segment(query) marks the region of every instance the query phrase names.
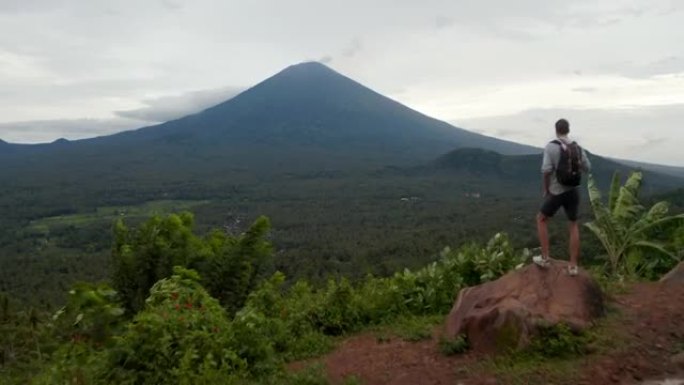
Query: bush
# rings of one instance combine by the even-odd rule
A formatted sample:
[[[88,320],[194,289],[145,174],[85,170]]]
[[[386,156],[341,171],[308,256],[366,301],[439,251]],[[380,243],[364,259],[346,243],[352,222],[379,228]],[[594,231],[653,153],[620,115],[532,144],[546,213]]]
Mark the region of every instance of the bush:
[[[602,244],[610,269],[610,275],[617,276],[656,278],[674,266],[679,262],[678,249],[674,252],[668,248],[668,244],[655,240],[663,234],[668,234],[668,238],[675,237],[684,220],[684,214],[668,215],[670,205],[665,201],[657,202],[648,209],[641,205],[638,198],[642,182],[642,172],[632,172],[621,187],[619,174],[616,172],[613,177],[607,203],[604,202],[594,179],[589,175],[588,189],[590,200],[594,215],[594,221],[584,224]]]
[[[530,256],[530,252],[526,248],[521,254],[517,254],[510,243],[508,236],[503,233],[498,233],[488,241],[486,247],[482,248],[475,244],[467,245],[456,251],[446,248],[442,253],[442,257],[454,264],[453,269],[460,274],[464,284],[467,286],[471,286],[496,279],[511,270],[522,266]]]
[[[532,353],[537,353],[545,357],[554,358],[560,358],[576,356],[586,354],[587,338],[583,333],[577,332],[573,332],[571,328],[561,323],[556,325],[543,327],[539,329],[539,335],[535,336],[530,344],[529,349]]]
[[[528,254],[515,254],[505,234],[497,234],[483,249],[472,245],[453,251],[446,249],[440,259],[417,271],[404,270],[386,278],[368,277],[355,285],[345,279],[330,279],[324,287],[316,289],[304,280],[285,288],[285,275],[277,273],[261,283],[247,297],[243,289],[249,286],[254,272],[249,257],[236,265],[243,266],[244,270],[231,268],[238,259],[224,259],[227,272],[248,272],[244,277],[240,274],[214,272],[209,284],[216,293],[236,293],[224,306],[201,285],[208,281],[192,270],[176,265],[170,277],[161,279],[153,285],[143,308],[124,329],[118,324],[122,309],[112,301],[115,292],[105,287],[83,287],[74,298],[81,298],[59,317],[92,331],[92,337],[64,344],[43,379],[59,379],[63,383],[116,383],[123,384],[168,383],[190,384],[239,383],[300,380],[308,384],[323,380],[318,376],[289,377],[283,374],[281,362],[323,354],[331,348],[334,337],[372,325],[395,322],[403,339],[415,340],[429,338],[435,316],[439,318],[449,310],[459,290],[466,284],[475,284],[496,278],[518,265]],[[195,256],[203,256],[205,262],[217,255],[217,250],[233,250],[220,255],[235,255],[234,250],[241,250],[247,254],[260,255],[268,249],[263,237],[265,228],[261,225],[239,239],[213,235]],[[451,341],[440,341],[440,347],[447,355],[467,350],[467,341],[461,338]],[[109,347],[105,350],[83,341],[101,340],[100,334],[107,336],[104,340]],[[233,307],[242,296],[246,298],[244,306],[231,317]],[[183,261],[193,265],[198,259],[173,254]],[[182,227],[187,221],[169,220],[172,228]],[[562,334],[552,349],[565,348]],[[121,256],[133,255],[125,246],[125,242],[121,245]],[[191,239],[186,230],[179,231],[181,239]],[[137,253],[149,256],[142,243]],[[96,330],[110,330],[105,333],[95,333]],[[229,276],[236,280],[222,281]]]
[[[144,310],[136,316],[122,335],[116,339],[116,343],[107,353],[106,364],[99,373],[105,383],[132,384],[191,383],[210,378],[236,379],[243,376],[250,369],[250,352],[236,351],[235,340],[240,337],[232,327],[223,308],[198,284],[199,277],[195,272],[176,267],[174,275],[155,284],[152,289]]]

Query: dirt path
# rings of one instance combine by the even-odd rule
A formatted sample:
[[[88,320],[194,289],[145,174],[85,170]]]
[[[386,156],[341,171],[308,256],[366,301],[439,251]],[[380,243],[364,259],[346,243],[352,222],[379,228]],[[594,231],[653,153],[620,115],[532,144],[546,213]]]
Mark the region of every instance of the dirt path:
[[[628,293],[617,296],[611,303],[619,309],[622,315],[615,326],[629,333],[627,342],[605,353],[588,355],[582,359],[582,365],[574,379],[554,380],[556,384],[639,384],[651,379],[668,378],[684,378],[684,369],[670,360],[675,352],[684,350],[684,297],[684,286],[666,288],[656,283],[633,285]],[[348,338],[335,351],[320,359],[324,363],[332,382],[338,384],[351,375],[355,375],[363,385],[419,385],[460,384],[469,385],[506,383],[489,373],[484,372],[472,364],[483,359],[472,353],[454,357],[446,357],[439,352],[436,335],[430,340],[418,342],[407,342],[397,338],[381,342],[372,332]],[[546,383],[543,373],[536,373],[535,378],[528,381],[523,378],[522,383]]]

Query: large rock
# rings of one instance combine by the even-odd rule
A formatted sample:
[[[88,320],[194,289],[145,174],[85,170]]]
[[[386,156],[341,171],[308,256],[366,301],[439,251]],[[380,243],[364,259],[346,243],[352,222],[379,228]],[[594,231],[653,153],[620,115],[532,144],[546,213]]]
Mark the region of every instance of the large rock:
[[[682,261],[669,272],[661,278],[660,282],[667,284],[673,284],[684,285],[684,261]]]
[[[492,352],[521,348],[527,345],[540,328],[563,323],[575,330],[581,330],[591,325],[593,321],[604,314],[603,294],[598,284],[586,271],[580,269],[580,273],[574,277],[567,274],[568,262],[552,260],[550,266],[546,268],[530,265],[507,274],[497,280],[462,290],[446,321],[446,338],[453,338],[461,334],[466,335],[472,348],[479,351]]]

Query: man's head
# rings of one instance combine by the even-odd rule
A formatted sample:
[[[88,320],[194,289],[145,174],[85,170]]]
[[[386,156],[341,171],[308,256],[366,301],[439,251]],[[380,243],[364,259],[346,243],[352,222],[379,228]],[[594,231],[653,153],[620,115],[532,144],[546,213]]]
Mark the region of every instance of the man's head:
[[[555,124],[556,133],[557,135],[562,136],[568,135],[569,131],[569,122],[565,119],[559,119]]]

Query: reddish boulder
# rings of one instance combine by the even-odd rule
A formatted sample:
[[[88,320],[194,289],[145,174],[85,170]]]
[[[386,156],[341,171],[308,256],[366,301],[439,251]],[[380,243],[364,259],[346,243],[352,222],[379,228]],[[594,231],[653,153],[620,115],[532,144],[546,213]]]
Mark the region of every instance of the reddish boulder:
[[[667,284],[671,284],[684,285],[684,261],[682,261],[669,272],[661,278],[660,282]]]
[[[479,351],[492,352],[521,348],[527,345],[540,328],[563,323],[575,330],[581,330],[591,325],[593,321],[604,314],[603,293],[596,281],[582,268],[577,276],[569,276],[567,272],[568,262],[552,260],[550,266],[546,268],[530,265],[518,270],[510,272],[497,280],[461,290],[457,299],[446,321],[446,338],[453,338],[462,334],[466,335],[472,348]]]

